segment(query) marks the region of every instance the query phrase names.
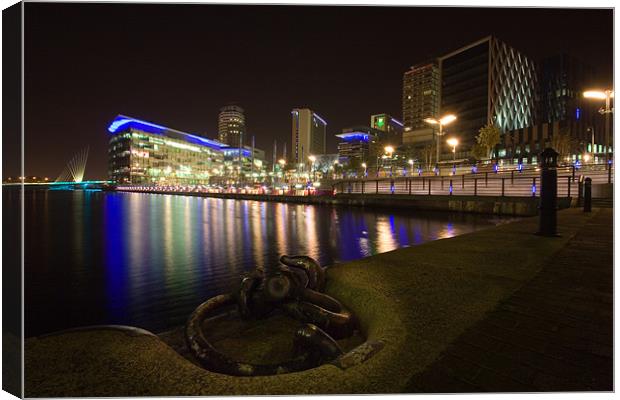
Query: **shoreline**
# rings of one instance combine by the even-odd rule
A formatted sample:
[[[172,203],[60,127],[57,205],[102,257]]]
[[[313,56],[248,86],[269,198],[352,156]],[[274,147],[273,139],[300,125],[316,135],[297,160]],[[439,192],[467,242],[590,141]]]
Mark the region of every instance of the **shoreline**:
[[[364,363],[343,371],[331,365],[291,374],[260,377],[232,377],[210,372],[193,365],[158,338],[146,336],[129,336],[121,332],[103,331],[76,332],[44,338],[26,340],[26,396],[60,396],[203,395],[263,394],[398,393],[408,390],[410,380],[431,365],[452,342],[536,275],[599,210],[588,215],[575,208],[558,213],[558,226],[561,237],[553,238],[536,236],[537,218],[529,218],[452,238],[438,240],[336,265],[328,270],[327,292],[347,305],[359,318],[364,336],[370,340],[381,340],[386,343],[383,349]]]
[[[348,206],[378,208],[399,208],[420,211],[431,211],[464,213],[521,217],[529,217],[537,215],[540,201],[539,197],[480,196],[418,195],[386,194],[367,194],[363,195],[355,194],[319,195],[300,196],[288,195],[268,195],[229,193],[180,192],[168,191],[112,190],[110,191],[120,193],[138,193],[172,195],[240,200],[304,204]],[[571,196],[566,198],[558,198],[558,205],[559,209],[569,208],[574,200]]]

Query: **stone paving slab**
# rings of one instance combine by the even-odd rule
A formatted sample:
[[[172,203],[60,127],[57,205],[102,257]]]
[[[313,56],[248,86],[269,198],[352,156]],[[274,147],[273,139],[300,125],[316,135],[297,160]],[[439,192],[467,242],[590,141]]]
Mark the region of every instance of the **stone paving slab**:
[[[414,376],[409,382],[407,391],[432,393],[445,392],[464,392],[613,391],[613,209],[594,210],[598,213],[549,261],[537,275],[466,331],[446,349],[440,357],[424,371]]]

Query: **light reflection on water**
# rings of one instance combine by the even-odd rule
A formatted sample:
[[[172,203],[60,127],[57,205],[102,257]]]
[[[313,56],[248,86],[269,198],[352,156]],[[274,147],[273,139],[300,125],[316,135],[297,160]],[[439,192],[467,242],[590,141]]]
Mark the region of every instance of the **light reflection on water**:
[[[25,199],[26,253],[25,268],[26,290],[26,335],[30,336],[76,326],[95,324],[127,324],[158,331],[183,324],[193,308],[206,298],[229,290],[242,272],[261,266],[275,264],[281,254],[308,254],[324,265],[359,258],[437,239],[450,237],[488,227],[502,221],[479,216],[399,211],[381,211],[367,209],[225,200],[220,199],[164,195],[76,191],[72,192],[28,190]],[[9,197],[5,210],[18,203]]]

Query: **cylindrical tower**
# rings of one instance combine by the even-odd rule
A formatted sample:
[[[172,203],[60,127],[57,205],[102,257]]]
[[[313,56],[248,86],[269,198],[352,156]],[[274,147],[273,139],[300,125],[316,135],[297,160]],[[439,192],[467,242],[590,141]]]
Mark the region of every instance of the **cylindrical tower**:
[[[245,133],[245,120],[243,108],[236,105],[228,105],[221,108],[218,119],[218,125],[219,141],[220,141],[232,147],[242,147],[243,145]]]

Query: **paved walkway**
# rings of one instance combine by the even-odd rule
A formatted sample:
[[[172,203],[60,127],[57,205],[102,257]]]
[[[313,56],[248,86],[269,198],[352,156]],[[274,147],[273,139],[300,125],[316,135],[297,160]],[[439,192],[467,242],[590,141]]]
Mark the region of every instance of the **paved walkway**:
[[[442,356],[423,372],[414,376],[409,383],[408,392],[544,391],[613,391],[613,209],[601,209],[537,275],[449,346]]]

